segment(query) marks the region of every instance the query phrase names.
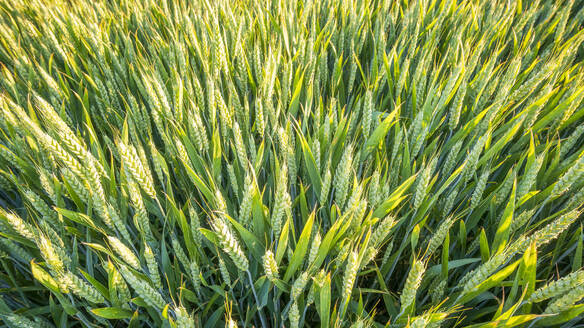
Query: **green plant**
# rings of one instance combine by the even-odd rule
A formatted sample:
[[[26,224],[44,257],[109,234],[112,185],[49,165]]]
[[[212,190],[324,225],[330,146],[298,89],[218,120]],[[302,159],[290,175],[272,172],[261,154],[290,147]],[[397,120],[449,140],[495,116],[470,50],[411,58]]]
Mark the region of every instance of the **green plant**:
[[[584,314],[582,207],[584,199],[584,65],[583,0],[471,1],[436,0],[392,1],[181,1],[0,0],[0,320],[8,327],[302,327],[575,326]]]

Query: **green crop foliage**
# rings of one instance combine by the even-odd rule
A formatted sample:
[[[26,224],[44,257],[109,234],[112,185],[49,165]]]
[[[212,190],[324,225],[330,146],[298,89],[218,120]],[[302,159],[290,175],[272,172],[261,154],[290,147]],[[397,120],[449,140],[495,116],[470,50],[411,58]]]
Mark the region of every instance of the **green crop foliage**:
[[[584,0],[329,0],[215,1],[159,0],[0,0],[0,325],[8,327],[202,327],[569,327],[584,324],[583,210],[584,196]]]

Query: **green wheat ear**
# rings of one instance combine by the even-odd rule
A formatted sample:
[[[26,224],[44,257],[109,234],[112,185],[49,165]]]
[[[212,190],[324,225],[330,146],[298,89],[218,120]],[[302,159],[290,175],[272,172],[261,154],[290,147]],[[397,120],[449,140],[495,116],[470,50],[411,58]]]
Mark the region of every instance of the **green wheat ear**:
[[[401,309],[402,312],[406,310],[415,300],[418,289],[422,281],[422,279],[426,269],[424,262],[419,260],[415,260],[409,272],[404,286],[400,297]]]
[[[226,222],[221,218],[216,218],[212,224],[217,234],[224,252],[227,253],[234,262],[238,268],[242,271],[247,271],[249,267],[249,262],[240,246],[238,241],[236,240]]]
[[[269,280],[273,280],[271,281],[278,279],[278,267],[274,258],[274,255],[272,251],[269,250],[264,254],[263,259],[263,265],[264,271]]]

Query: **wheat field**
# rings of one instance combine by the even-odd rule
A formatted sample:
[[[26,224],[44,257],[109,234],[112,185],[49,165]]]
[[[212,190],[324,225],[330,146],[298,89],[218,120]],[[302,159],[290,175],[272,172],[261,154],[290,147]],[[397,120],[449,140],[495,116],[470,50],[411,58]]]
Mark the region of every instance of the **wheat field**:
[[[584,0],[274,0],[257,2],[246,0],[0,0],[0,324],[4,327],[166,327],[170,328],[247,327],[581,327],[584,323],[583,209],[584,195]]]

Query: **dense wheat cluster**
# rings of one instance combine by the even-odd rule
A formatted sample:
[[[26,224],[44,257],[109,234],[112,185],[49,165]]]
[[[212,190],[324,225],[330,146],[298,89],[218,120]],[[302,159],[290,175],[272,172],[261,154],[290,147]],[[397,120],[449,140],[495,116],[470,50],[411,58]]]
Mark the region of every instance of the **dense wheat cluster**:
[[[582,207],[584,200],[584,0],[399,0],[278,0],[268,1],[226,0],[115,0],[0,0],[0,322],[9,327],[291,327],[571,327],[582,323],[584,290]]]

